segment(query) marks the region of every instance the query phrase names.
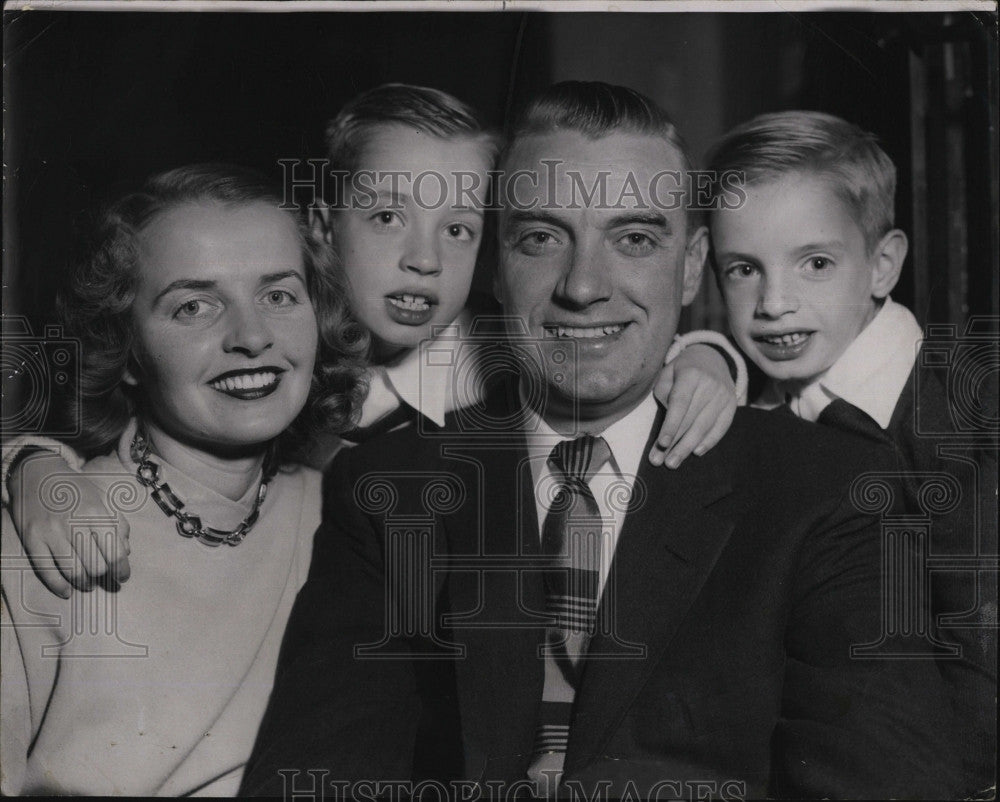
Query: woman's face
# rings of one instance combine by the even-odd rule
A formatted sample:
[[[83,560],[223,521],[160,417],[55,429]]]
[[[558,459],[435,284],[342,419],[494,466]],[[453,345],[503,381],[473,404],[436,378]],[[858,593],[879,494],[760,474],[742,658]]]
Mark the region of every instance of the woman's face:
[[[146,409],[160,429],[177,440],[209,452],[225,454],[263,446],[286,429],[306,404],[318,343],[317,321],[308,293],[300,239],[293,219],[285,212],[261,202],[233,205],[210,202],[190,203],[170,209],[157,217],[140,234],[139,274],[132,314],[135,337],[135,366],[125,380],[139,388]]]

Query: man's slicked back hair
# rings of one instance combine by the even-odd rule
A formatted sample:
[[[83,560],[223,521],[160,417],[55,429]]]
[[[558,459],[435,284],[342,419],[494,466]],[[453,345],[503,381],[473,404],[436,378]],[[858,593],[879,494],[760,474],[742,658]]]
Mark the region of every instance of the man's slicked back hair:
[[[589,138],[597,139],[619,132],[662,137],[678,151],[685,171],[692,169],[684,141],[668,114],[651,99],[632,89],[600,82],[564,81],[551,86],[534,96],[521,112],[507,134],[505,146],[500,160],[502,165],[514,144],[523,137],[563,130],[575,131]]]

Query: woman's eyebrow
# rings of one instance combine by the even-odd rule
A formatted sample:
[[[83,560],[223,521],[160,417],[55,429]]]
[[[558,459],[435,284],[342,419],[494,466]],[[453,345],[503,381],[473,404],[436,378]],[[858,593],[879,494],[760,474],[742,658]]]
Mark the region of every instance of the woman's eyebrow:
[[[154,306],[165,296],[174,291],[182,289],[192,289],[196,290],[211,289],[216,286],[216,282],[211,280],[183,279],[179,279],[170,283],[154,297],[152,304]]]
[[[186,279],[179,279],[170,283],[154,297],[152,305],[156,306],[161,299],[172,292],[179,290],[206,290],[213,289],[218,286],[216,281],[212,280]],[[301,273],[295,270],[288,270],[263,275],[260,279],[259,285],[277,282],[289,278],[295,279],[304,284],[305,280]]]

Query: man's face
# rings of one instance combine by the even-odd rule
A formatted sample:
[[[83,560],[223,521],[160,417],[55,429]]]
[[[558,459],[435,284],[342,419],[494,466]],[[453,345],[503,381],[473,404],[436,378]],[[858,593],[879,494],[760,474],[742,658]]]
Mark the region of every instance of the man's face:
[[[669,190],[678,184],[662,177],[664,171],[682,171],[681,157],[669,143],[655,136],[618,132],[594,141],[577,132],[560,131],[526,137],[517,143],[503,166],[508,177],[522,170],[539,177],[536,182],[524,176],[510,186],[500,222],[501,253],[496,289],[507,315],[522,320],[533,338],[539,339],[549,397],[546,412],[557,417],[576,411],[582,420],[601,419],[607,424],[629,412],[651,389],[676,330],[681,307],[692,300],[698,287],[707,244],[704,228],[688,235],[683,201],[671,203]],[[568,361],[557,357],[571,343]]]

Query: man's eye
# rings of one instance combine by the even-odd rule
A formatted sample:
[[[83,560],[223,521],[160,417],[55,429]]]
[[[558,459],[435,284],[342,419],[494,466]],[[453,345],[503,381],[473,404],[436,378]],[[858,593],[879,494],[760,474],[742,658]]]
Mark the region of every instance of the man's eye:
[[[644,255],[650,253],[655,249],[656,243],[650,235],[640,232],[629,232],[621,237],[618,242],[626,253],[633,255]]]
[[[816,271],[822,271],[830,267],[831,263],[829,259],[825,257],[812,257],[809,261],[809,267]]]
[[[517,248],[528,255],[538,255],[546,252],[560,243],[552,233],[545,231],[531,231],[521,236],[517,242]]]

